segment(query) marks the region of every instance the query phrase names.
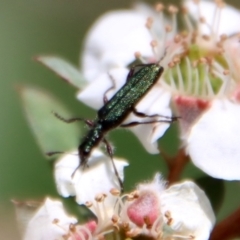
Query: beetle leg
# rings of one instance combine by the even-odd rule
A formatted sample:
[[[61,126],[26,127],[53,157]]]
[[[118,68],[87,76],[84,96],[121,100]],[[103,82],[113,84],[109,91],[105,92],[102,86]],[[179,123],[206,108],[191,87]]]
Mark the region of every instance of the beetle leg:
[[[155,120],[143,122],[134,121],[132,122],[120,125],[120,127],[133,127],[138,125],[149,124],[162,122],[165,123],[173,123],[171,122],[175,121],[175,119],[172,119],[168,120]]]
[[[64,118],[57,113],[55,112],[53,112],[54,116],[60,120],[66,123],[72,123],[78,121],[82,121],[86,123],[89,127],[92,127],[93,126],[93,122],[92,120],[88,120],[78,117],[67,119]]]
[[[115,174],[118,180],[121,190],[122,193],[123,191],[123,183],[120,177],[114,162],[113,157],[113,151],[111,146],[108,141],[104,138],[103,137],[103,141],[105,144],[106,148],[111,160],[114,171]]]
[[[149,117],[150,118],[161,117],[166,119],[170,119],[172,120],[178,117],[171,117],[165,116],[158,114],[148,115],[142,112],[137,111],[137,109],[135,108],[132,109],[133,114],[139,117],[145,118]]]
[[[106,104],[108,102],[107,93],[115,88],[116,88],[115,80],[114,80],[113,76],[108,73],[110,79],[112,83],[112,86],[106,90],[104,94],[103,99],[104,104]]]

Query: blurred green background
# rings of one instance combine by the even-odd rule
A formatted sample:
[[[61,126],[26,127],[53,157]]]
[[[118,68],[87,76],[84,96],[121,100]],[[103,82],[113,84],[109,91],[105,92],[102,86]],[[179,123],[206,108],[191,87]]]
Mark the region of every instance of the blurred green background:
[[[34,56],[41,54],[53,54],[62,56],[78,66],[80,52],[83,40],[88,29],[97,17],[108,10],[113,9],[126,8],[131,6],[131,1],[125,0],[87,0],[22,0],[18,1],[8,0],[0,0],[0,30],[1,34],[0,49],[0,95],[1,99],[0,104],[2,111],[0,122],[1,143],[0,170],[0,239],[19,239],[16,230],[16,224],[14,220],[14,211],[10,199],[37,199],[42,198],[46,195],[57,196],[53,181],[51,165],[45,159],[37,145],[24,117],[16,87],[23,84],[28,84],[46,89],[62,100],[75,115],[93,118],[95,113],[82,105],[75,98],[76,90],[68,86],[49,70],[32,60]],[[115,131],[110,137],[116,147],[116,155],[130,159],[131,165],[126,171],[126,189],[131,189],[141,180],[152,178],[157,168],[166,174],[166,166],[159,156],[151,156],[145,152],[132,134],[126,131]],[[229,182],[225,184],[226,190],[223,207],[218,216],[221,220],[239,205],[240,199],[239,185],[235,182]],[[193,176],[203,176],[201,172],[189,164],[183,175],[189,178]],[[177,142],[171,138],[171,129],[162,144],[170,150]],[[151,4],[156,1],[146,1]],[[129,149],[133,145],[137,147]]]

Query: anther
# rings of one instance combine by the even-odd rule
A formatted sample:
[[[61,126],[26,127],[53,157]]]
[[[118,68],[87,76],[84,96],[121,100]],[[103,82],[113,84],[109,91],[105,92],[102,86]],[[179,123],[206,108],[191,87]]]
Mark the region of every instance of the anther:
[[[139,197],[139,191],[136,190],[132,192],[133,197],[136,199]]]
[[[195,69],[198,65],[198,60],[194,60],[192,63],[192,65]]]
[[[172,5],[171,4],[168,8],[169,13],[174,14],[176,14],[179,10],[176,6]]]
[[[134,55],[136,59],[140,59],[142,56],[140,52],[135,52]]]
[[[139,52],[135,52],[134,55],[136,60],[138,60],[143,63],[145,63],[145,59],[143,58],[141,53]]]
[[[155,10],[158,12],[160,12],[164,10],[164,5],[161,3],[157,3],[155,6]]]
[[[230,71],[227,69],[226,68],[223,72],[224,75],[229,75]]]
[[[153,22],[153,18],[149,17],[148,16],[145,26],[149,29],[151,29]]]
[[[221,47],[220,46],[217,50],[217,52],[220,56],[221,55],[226,51]]]
[[[111,220],[112,220],[113,225],[114,224],[117,224],[119,220],[119,217],[117,215],[113,215]]]
[[[166,218],[169,218],[171,215],[170,211],[166,211],[164,215]]]
[[[174,64],[176,64],[180,63],[180,58],[175,56],[173,59]]]
[[[164,215],[167,219],[167,225],[169,225],[170,226],[173,222],[173,218],[171,217],[171,213],[168,211],[166,211]]]
[[[120,195],[120,191],[118,189],[114,188],[113,187],[110,191],[110,193],[114,196],[119,196]]]
[[[207,63],[207,59],[203,57],[202,56],[199,60],[199,64],[200,63],[204,64]]]
[[[209,66],[211,66],[213,63],[213,58],[209,56],[205,58]]]
[[[221,8],[225,7],[225,5],[224,1],[220,0],[215,0],[215,2],[217,6],[217,7]]]
[[[167,33],[172,31],[172,27],[170,25],[166,25],[168,26],[165,26],[165,30]]]
[[[174,41],[175,43],[179,43],[180,42],[182,38],[181,39],[181,35],[178,34],[174,36]]]
[[[202,38],[207,41],[211,40],[210,39],[210,36],[208,35],[202,35]]]
[[[53,219],[52,223],[54,224],[58,224],[59,223],[59,219],[55,219],[57,218]]]
[[[65,234],[61,236],[63,237],[62,238],[65,240],[69,239],[70,235],[69,234]]]
[[[157,46],[158,44],[158,42],[156,40],[152,40],[150,43],[151,47],[153,47],[153,48]]]
[[[188,14],[189,12],[188,8],[184,6],[182,6],[181,10],[182,14]]]
[[[220,40],[221,42],[225,41],[228,37],[226,34],[222,34],[221,36],[220,34]]]
[[[70,224],[69,226],[69,230],[72,232],[75,232],[76,230],[76,228],[74,224]]]
[[[99,202],[103,202],[107,195],[103,193],[104,194],[98,194],[95,198],[96,201]]]
[[[200,0],[194,0],[192,1],[196,4],[199,4]]]
[[[204,17],[200,17],[199,19],[200,23],[206,23],[206,19]]]
[[[86,207],[91,208],[93,204],[93,203],[89,201],[88,200],[85,204]]]
[[[135,199],[133,195],[132,194],[128,194],[126,198],[127,201],[133,201]]]
[[[139,191],[135,190],[137,191],[134,191],[129,194],[128,194],[126,199],[127,201],[131,201],[138,198],[139,196]]]
[[[175,65],[173,61],[172,61],[168,63],[168,67],[171,68],[173,68]]]
[[[222,48],[223,46],[223,42],[220,41],[216,43],[216,47],[218,48]]]

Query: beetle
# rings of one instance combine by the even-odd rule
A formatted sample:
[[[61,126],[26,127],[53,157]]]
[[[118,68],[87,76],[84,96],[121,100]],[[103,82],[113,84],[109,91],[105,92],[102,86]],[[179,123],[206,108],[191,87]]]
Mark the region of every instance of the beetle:
[[[151,115],[147,115],[141,112],[138,112],[135,107],[140,100],[144,97],[160,78],[164,70],[163,67],[156,63],[152,63],[150,64],[143,64],[132,67],[127,75],[126,82],[115,94],[112,98],[108,100],[106,94],[109,91],[115,87],[113,86],[106,91],[103,98],[104,103],[103,107],[98,110],[96,120],[86,120],[82,118],[77,118],[65,119],[56,113],[53,114],[61,120],[67,123],[78,121],[84,121],[90,128],[78,147],[79,165],[74,172],[73,175],[79,167],[85,167],[93,149],[98,146],[100,142],[104,143],[112,162],[114,171],[118,179],[121,190],[123,190],[123,185],[113,160],[113,152],[111,146],[106,139],[105,136],[109,131],[118,127],[130,127],[142,124],[147,124],[159,122],[171,122],[177,119],[174,117],[165,117],[167,120],[160,120],[155,117],[164,117],[157,114]],[[122,124],[131,112],[132,113],[139,117],[146,118],[153,118],[144,122],[138,122],[136,121]],[[51,155],[59,152],[52,152],[48,154]]]

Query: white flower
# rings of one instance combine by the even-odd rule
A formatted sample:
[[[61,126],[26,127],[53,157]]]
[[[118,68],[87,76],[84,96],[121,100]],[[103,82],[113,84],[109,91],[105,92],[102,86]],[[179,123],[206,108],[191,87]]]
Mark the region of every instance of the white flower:
[[[190,14],[196,21],[198,31],[195,35],[198,46],[199,52],[203,52],[202,60],[196,68],[187,67],[187,78],[191,83],[187,82],[184,90],[175,94],[174,102],[181,117],[180,122],[182,137],[186,146],[186,150],[195,165],[213,177],[229,180],[240,180],[240,147],[239,149],[240,141],[236,136],[240,133],[239,118],[240,114],[239,95],[239,40],[237,36],[231,37],[231,35],[237,33],[240,29],[237,23],[240,19],[240,12],[233,8],[224,4],[220,1],[216,3],[208,1],[201,1],[197,4],[192,1],[185,1],[185,6],[189,8]]]
[[[215,223],[215,217],[209,201],[204,192],[194,183],[190,181],[185,181],[181,183],[175,184],[167,188],[165,182],[161,179],[159,174],[157,174],[152,182],[139,185],[136,191],[128,195],[124,203],[119,205],[121,209],[119,218],[116,223],[120,227],[129,226],[125,230],[127,236],[132,237],[142,234],[155,238],[168,239],[177,239],[181,238],[185,239],[207,240]],[[116,212],[120,212],[118,206]]]
[[[141,9],[125,10],[121,10],[109,12],[100,17],[88,32],[83,49],[81,68],[85,77],[90,81],[93,80],[102,73],[106,73],[109,69],[117,67],[124,67],[126,66],[135,60],[135,52],[140,50],[144,56],[152,57],[152,50],[150,46],[151,36],[148,30],[144,26],[149,13],[153,14],[152,8],[148,8],[144,5]]]
[[[47,198],[44,203],[37,211],[28,223],[25,231],[23,239],[26,240],[33,240],[31,239],[40,240],[63,240],[63,237],[67,234],[69,230],[69,226],[74,224],[77,222],[76,218],[68,216],[63,209],[63,205],[60,201],[52,200],[49,198]]]
[[[98,238],[99,232],[98,224],[95,220],[91,220],[83,224],[84,225],[77,224],[77,219],[73,217],[68,216],[63,207],[63,205],[60,201],[48,198],[47,197],[43,203],[38,203],[38,208],[35,212],[33,208],[36,208],[36,203],[28,202],[23,203],[15,202],[15,206],[17,211],[19,225],[25,225],[22,231],[22,239],[26,240],[30,240],[34,239],[39,240],[82,240],[93,239]]]
[[[118,180],[114,172],[110,158],[104,155],[101,151],[94,149],[89,159],[85,169],[80,168],[76,171],[77,167],[79,167],[79,157],[76,151],[68,154],[67,154],[58,160],[55,164],[55,180],[59,194],[63,196],[63,197],[76,196],[76,202],[79,204],[83,204],[89,208],[94,213],[98,220],[97,228],[94,234],[102,234],[111,229],[112,223],[111,218],[113,214],[116,197],[110,193],[113,188],[116,191],[120,192],[120,188]],[[120,178],[123,182],[123,168],[129,164],[122,159],[117,159],[113,158],[114,162]]]
[[[76,196],[76,200],[78,204],[85,204],[88,202],[94,202],[95,198],[98,194],[107,193],[113,188],[119,189],[119,183],[117,178],[114,172],[112,164],[110,158],[106,156],[99,150],[95,149],[92,153],[85,168],[86,169],[79,168],[75,173],[75,171],[79,165],[79,157],[76,151],[65,155],[58,160],[55,164],[55,179],[58,191],[63,197]],[[114,159],[114,162],[120,177],[123,181],[123,168],[128,165],[127,162],[122,159]],[[112,200],[110,195],[105,202],[106,207],[110,206],[110,210],[112,207]]]
[[[161,56],[165,56],[161,63],[165,69],[159,85],[157,84],[142,100],[135,108],[139,109],[142,105],[147,106],[139,110],[147,114],[157,113],[166,116],[171,116],[170,101],[171,97],[179,119],[182,141],[194,164],[213,177],[231,180],[240,178],[239,158],[240,154],[240,140],[236,137],[239,130],[238,120],[239,98],[239,38],[230,36],[239,32],[238,20],[240,20],[240,15],[238,11],[220,1],[215,2],[207,1],[192,1],[188,0],[184,2],[186,10],[183,16],[186,24],[186,32],[182,34],[177,32],[176,20],[175,18],[177,9],[173,7],[168,8],[172,16],[172,21],[163,17],[162,6],[157,7],[161,21],[160,31],[156,32],[158,20],[155,15],[147,22],[152,38],[152,48],[154,53],[151,57],[143,48],[142,58],[145,63],[158,60]],[[151,153],[157,153],[156,140],[162,136],[168,125],[160,124],[139,126],[132,128],[146,149]],[[102,106],[103,102],[98,96],[98,106],[90,98],[91,92],[94,98],[97,93],[93,88],[107,82],[106,90],[112,86],[107,72],[99,75],[91,85],[78,95],[78,98],[85,102],[89,101],[91,106],[97,108]],[[122,82],[127,72],[126,68],[110,69],[106,66],[107,71],[117,82]],[[111,56],[112,66],[126,66],[129,62],[121,60],[121,64],[115,64],[113,46],[109,43],[111,47],[104,46],[104,50]],[[131,46],[131,52],[137,51],[141,52],[141,49],[132,49],[132,42],[122,42],[121,48]],[[104,29],[104,17],[95,25],[94,29]],[[119,39],[122,37],[116,33],[112,39]],[[115,90],[109,93],[110,100]],[[116,90],[121,87],[123,83],[116,86]],[[129,59],[129,50],[125,57]],[[129,117],[128,121],[136,121]],[[120,16],[116,13],[116,20]],[[170,27],[162,27],[170,24]],[[103,89],[100,96],[104,94]],[[110,17],[113,19],[113,12]],[[135,13],[136,9],[131,11]],[[136,43],[138,37],[136,34]]]
[[[120,192],[113,188],[110,194],[114,200],[111,207],[113,211],[108,211],[105,204],[108,197],[106,194],[99,195],[95,197],[96,202],[95,209],[97,220],[90,220],[81,225],[77,223],[77,219],[68,215],[65,211],[61,202],[47,198],[39,207],[35,212],[29,207],[30,203],[15,203],[19,217],[19,220],[27,222],[23,230],[23,240],[29,240],[33,239],[40,240],[77,240],[98,239],[107,234],[112,234],[115,229],[115,234],[125,233],[127,237],[134,237],[140,235],[145,235],[157,239],[160,237],[164,240],[172,239],[176,240],[180,238],[203,240],[207,240],[215,222],[215,218],[210,204],[205,194],[197,185],[190,181],[187,181],[167,187],[165,182],[161,178],[157,173],[154,179],[151,183],[140,184],[134,192],[120,196]],[[92,210],[95,208],[88,203],[88,207]]]
[[[193,236],[194,239],[199,240],[204,240],[208,239],[212,229],[215,223],[215,217],[212,208],[208,199],[204,192],[193,182],[189,181],[184,181],[184,182],[170,186],[163,194],[161,200],[162,208],[162,212],[165,213],[164,223],[167,225],[166,230],[175,235],[188,236]]]
[[[240,122],[240,105],[227,99],[220,100],[214,100],[211,104],[211,106],[194,125],[191,130],[187,139],[188,146],[187,149],[195,164],[205,172],[217,178],[224,178],[229,180],[240,179],[240,172],[239,168],[240,154],[239,146],[240,142],[238,137],[240,133],[239,120]]]

